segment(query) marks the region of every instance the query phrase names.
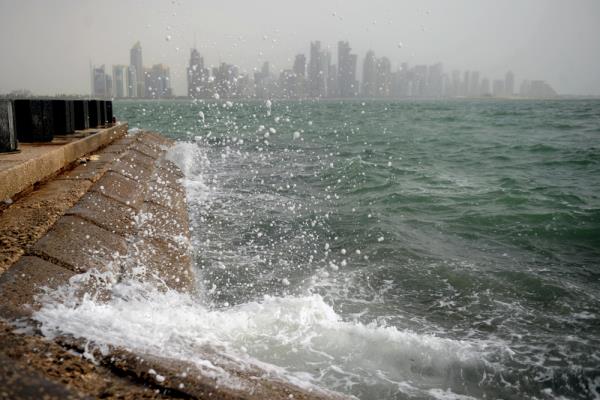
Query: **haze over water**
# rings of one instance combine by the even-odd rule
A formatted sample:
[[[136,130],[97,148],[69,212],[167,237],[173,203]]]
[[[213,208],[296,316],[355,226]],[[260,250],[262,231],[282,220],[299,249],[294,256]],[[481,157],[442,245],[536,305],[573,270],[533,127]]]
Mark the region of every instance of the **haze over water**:
[[[170,292],[164,293],[135,279],[114,286],[114,298],[107,303],[90,300],[76,307],[50,302],[36,315],[48,332],[64,332],[96,341],[202,363],[193,349],[203,344],[218,346],[241,361],[276,366],[276,372],[305,385],[317,385],[368,399],[519,399],[600,398],[600,148],[600,101],[354,101],[293,102],[165,101],[116,101],[114,114],[134,127],[152,128],[179,141],[168,157],[184,168],[200,297],[195,298]]]

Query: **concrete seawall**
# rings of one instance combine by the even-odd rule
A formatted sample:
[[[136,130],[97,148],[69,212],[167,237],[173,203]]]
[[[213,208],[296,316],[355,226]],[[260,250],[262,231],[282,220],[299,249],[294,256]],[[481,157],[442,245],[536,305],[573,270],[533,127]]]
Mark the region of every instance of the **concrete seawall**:
[[[62,337],[46,340],[40,334],[39,327],[30,317],[39,306],[40,293],[69,285],[75,277],[90,271],[107,272],[116,280],[124,279],[138,266],[143,265],[142,279],[150,281],[160,289],[194,294],[196,278],[190,253],[187,205],[179,168],[164,157],[173,142],[156,133],[144,132],[126,135],[127,125],[119,125],[80,139],[38,154],[28,161],[9,165],[11,169],[22,173],[8,185],[0,178],[0,192],[5,198],[14,196],[14,201],[0,210],[0,398],[200,398],[223,399],[284,399],[341,398],[336,394],[318,390],[307,391],[282,380],[259,368],[242,367],[212,348],[201,349],[196,356],[221,368],[241,384],[239,388],[220,385],[214,377],[207,376],[193,364],[134,352],[125,348],[111,347],[107,350],[71,337]],[[110,286],[101,280],[92,280],[85,289],[86,294],[111,297]],[[84,356],[96,359],[94,364]]]

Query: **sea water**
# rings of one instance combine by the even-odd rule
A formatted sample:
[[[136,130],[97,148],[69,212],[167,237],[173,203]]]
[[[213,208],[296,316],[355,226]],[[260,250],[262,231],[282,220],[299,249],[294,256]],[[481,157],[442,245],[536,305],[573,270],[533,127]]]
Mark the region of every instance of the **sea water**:
[[[513,101],[182,101],[115,101],[115,115],[135,128],[154,129],[178,141],[166,156],[183,168],[192,232],[192,249],[198,284],[197,296],[163,291],[135,277],[111,284],[112,298],[108,302],[91,297],[72,302],[67,287],[46,299],[44,307],[36,315],[47,335],[69,334],[100,344],[115,345],[192,362],[224,384],[237,385],[234,379],[199,356],[198,346],[215,345],[241,363],[253,363],[273,371],[299,385],[324,387],[366,399],[460,399],[483,398],[526,399],[600,399],[600,100]]]

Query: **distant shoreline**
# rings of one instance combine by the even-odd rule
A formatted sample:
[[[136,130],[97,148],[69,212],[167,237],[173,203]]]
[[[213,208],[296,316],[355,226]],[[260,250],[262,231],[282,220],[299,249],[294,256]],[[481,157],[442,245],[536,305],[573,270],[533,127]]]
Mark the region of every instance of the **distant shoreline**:
[[[142,97],[105,98],[108,100],[119,101],[153,101],[176,100],[215,101],[217,102],[230,101],[264,101],[268,100],[285,101],[347,101],[351,102],[360,101],[454,101],[477,100],[523,101],[538,100],[600,100],[600,95],[560,95],[553,97],[521,97],[517,96],[505,97],[494,97],[490,96],[472,97],[404,97],[400,98],[394,97],[387,98],[381,97],[375,97],[371,98],[367,97],[337,98],[267,98],[222,98],[218,99],[210,98],[199,98],[195,99],[185,96],[176,96],[156,98]],[[46,99],[80,99],[99,98],[95,96],[83,95],[41,95],[17,96],[5,94],[0,94],[0,99],[25,99],[29,98]]]

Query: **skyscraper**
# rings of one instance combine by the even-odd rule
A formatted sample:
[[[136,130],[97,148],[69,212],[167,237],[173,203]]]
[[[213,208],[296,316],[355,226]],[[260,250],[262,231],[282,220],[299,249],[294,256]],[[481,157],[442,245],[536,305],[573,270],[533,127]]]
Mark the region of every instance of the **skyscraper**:
[[[142,52],[142,48],[140,43],[138,40],[130,50],[130,66],[135,69],[136,87],[137,97],[143,97],[146,95],[145,86],[145,74],[143,65]]]
[[[326,65],[326,58],[324,53],[321,49],[321,41],[311,42],[310,50],[310,58],[308,68],[309,97],[320,98],[326,97],[327,93],[327,81],[328,65]]]
[[[479,72],[477,71],[472,71],[470,75],[471,79],[470,80],[470,87],[468,95],[474,97],[480,96],[481,95],[479,78]]]
[[[392,82],[391,67],[391,61],[387,57],[383,57],[378,59],[376,64],[377,66],[376,89],[376,93],[377,97],[389,97],[391,94],[391,86]]]
[[[470,72],[468,71],[464,71],[463,76],[462,88],[459,94],[462,96],[469,96],[469,90],[471,86],[470,81]]]
[[[432,97],[440,97],[443,95],[444,81],[443,66],[441,63],[437,63],[428,67],[427,96]]]
[[[297,76],[302,77],[306,77],[306,58],[304,54],[297,54],[295,58],[293,69],[293,71]]]
[[[508,71],[505,76],[504,90],[506,96],[513,96],[515,83],[514,82],[514,75],[512,71]]]
[[[452,70],[451,87],[451,91],[450,89],[449,93],[451,97],[456,97],[460,95],[461,82],[460,77],[460,71],[456,70]]]
[[[127,97],[128,93],[127,88],[127,79],[128,75],[127,72],[127,66],[123,65],[113,65],[112,69],[113,79],[113,93],[116,98],[120,98]]]
[[[340,41],[338,44],[338,88],[339,96],[343,98],[352,97],[356,96],[357,88],[356,76],[357,56],[351,53],[351,49],[348,42]]]
[[[482,96],[487,96],[491,95],[490,88],[490,82],[488,78],[484,78],[481,83],[480,91]]]
[[[494,97],[499,97],[504,96],[505,92],[504,81],[502,80],[498,79],[493,81],[492,88],[492,93]]]
[[[112,79],[106,74],[104,65],[92,68],[92,95],[96,97],[108,97],[112,96],[111,90],[112,88]]]
[[[306,58],[304,54],[298,54],[295,58],[293,69],[294,76],[293,81],[293,89],[290,89],[290,96],[298,98],[302,98],[306,96]]]
[[[134,67],[130,65],[127,69],[127,97],[132,98],[138,97],[137,88],[137,76],[136,71]]]
[[[188,96],[191,98],[202,98],[207,97],[206,81],[208,77],[208,70],[205,70],[204,65],[204,60],[195,48],[191,50],[189,65],[187,69],[187,82]]]
[[[170,73],[169,67],[163,64],[155,64],[149,71],[148,81],[149,83],[146,87],[146,97],[158,98],[167,97],[171,96]]]
[[[425,65],[418,65],[412,68],[411,74],[412,86],[412,97],[425,97],[427,94],[427,87],[428,67]]]
[[[377,94],[377,60],[373,51],[369,50],[366,55],[363,64],[362,96],[367,97],[375,97]]]

